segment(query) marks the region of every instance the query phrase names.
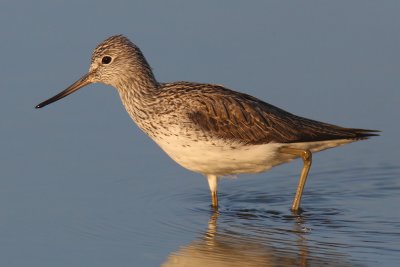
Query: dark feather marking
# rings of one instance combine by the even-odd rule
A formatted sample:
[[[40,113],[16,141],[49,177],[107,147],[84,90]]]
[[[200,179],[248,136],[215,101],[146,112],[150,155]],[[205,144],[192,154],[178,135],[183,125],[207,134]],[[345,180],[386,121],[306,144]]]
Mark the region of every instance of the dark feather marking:
[[[245,94],[235,93],[235,99],[229,94],[213,94],[213,102],[221,102],[224,114],[229,112],[228,117],[221,114],[222,110],[218,110],[218,106],[214,104],[216,110],[211,114],[206,114],[201,107],[197,112],[197,118],[196,123],[207,132],[211,130],[211,134],[223,139],[228,139],[244,143],[258,144],[274,142],[282,143],[303,142],[332,140],[339,139],[364,139],[376,135],[375,131],[360,129],[345,128],[308,119],[294,115],[259,100],[257,101]],[[213,127],[207,127],[207,122],[212,124]],[[239,95],[241,101],[237,100]]]
[[[230,119],[230,111],[229,111],[227,106],[225,102],[226,101],[221,101],[222,106],[226,116],[229,121]]]
[[[188,128],[192,122],[196,128],[203,133],[205,138],[209,138],[213,136],[218,138],[248,144],[260,144],[273,142],[280,143],[287,143],[321,141],[343,139],[365,139],[371,136],[375,136],[377,131],[362,129],[345,128],[301,117],[285,111],[249,95],[233,91],[217,85],[182,82],[174,82],[176,83],[160,84],[160,99],[165,94],[176,94],[182,96],[178,99],[182,102],[182,111],[187,115]]]

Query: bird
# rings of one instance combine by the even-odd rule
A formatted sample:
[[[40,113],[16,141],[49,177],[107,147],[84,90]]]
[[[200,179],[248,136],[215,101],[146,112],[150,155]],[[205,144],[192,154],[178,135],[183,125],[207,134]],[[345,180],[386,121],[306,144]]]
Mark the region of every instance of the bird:
[[[114,35],[101,42],[93,51],[88,72],[63,91],[35,106],[36,109],[41,108],[61,99],[92,83],[101,83],[112,86],[116,89],[127,112],[140,129],[152,139],[172,159],[186,169],[204,175],[207,179],[211,194],[211,207],[218,210],[218,182],[221,177],[250,173],[260,173],[297,158],[303,159],[303,165],[291,208],[293,212],[301,211],[300,203],[307,177],[311,166],[313,153],[379,135],[377,130],[346,128],[298,116],[263,101],[250,95],[229,89],[221,85],[215,84],[180,81],[163,83],[157,81],[149,64],[138,46],[123,35]]]

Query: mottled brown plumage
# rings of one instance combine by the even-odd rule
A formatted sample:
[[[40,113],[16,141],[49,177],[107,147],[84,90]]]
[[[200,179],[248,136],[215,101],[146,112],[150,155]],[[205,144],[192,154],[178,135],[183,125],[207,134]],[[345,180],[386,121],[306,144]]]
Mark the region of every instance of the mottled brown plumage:
[[[377,135],[374,130],[359,129],[351,128],[345,128],[297,116],[249,95],[231,90],[219,85],[184,82],[174,82],[176,83],[160,84],[159,98],[165,95],[174,95],[182,101],[189,101],[185,107],[185,111],[189,119],[202,131],[218,138],[235,141],[245,144],[290,143],[333,140],[340,139],[351,139],[358,140]]]
[[[262,101],[252,96],[227,89],[220,85],[186,82],[158,83],[149,65],[139,48],[123,35],[116,35],[107,39],[97,46],[93,53],[89,72],[65,90],[35,107],[41,108],[66,96],[91,83],[100,82],[110,85],[117,89],[123,104],[133,121],[147,134],[173,159],[185,168],[206,175],[212,192],[212,206],[217,207],[217,186],[218,176],[243,173],[253,173],[265,171],[275,166],[299,157],[303,158],[304,164],[298,188],[292,207],[295,211],[299,209],[300,200],[311,162],[312,153],[376,135],[376,131],[341,127],[297,116]]]

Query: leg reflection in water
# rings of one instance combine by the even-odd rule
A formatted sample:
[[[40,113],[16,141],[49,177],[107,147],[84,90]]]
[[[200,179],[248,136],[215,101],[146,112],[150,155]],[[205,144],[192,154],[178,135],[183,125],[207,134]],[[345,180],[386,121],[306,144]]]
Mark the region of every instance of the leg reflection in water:
[[[307,236],[301,215],[293,215],[293,225],[292,229],[273,228],[265,229],[261,229],[257,223],[251,224],[255,221],[253,217],[243,224],[243,215],[235,215],[220,213],[215,210],[211,215],[206,231],[201,238],[181,247],[176,251],[171,253],[162,265],[165,267],[194,266],[192,267],[209,266],[219,267],[254,266],[260,267],[267,266],[353,266],[350,262],[345,260],[344,255],[337,252],[332,248],[326,247],[312,246],[315,251],[310,251],[308,244]],[[219,219],[219,225],[216,224]]]

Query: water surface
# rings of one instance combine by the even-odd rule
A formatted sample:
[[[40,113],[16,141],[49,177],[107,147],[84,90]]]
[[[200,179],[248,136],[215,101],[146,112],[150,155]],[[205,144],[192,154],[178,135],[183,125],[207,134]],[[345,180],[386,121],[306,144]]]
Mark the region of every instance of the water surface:
[[[83,1],[2,1],[0,11],[1,50],[0,94],[0,266],[306,266],[397,266],[400,261],[400,151],[398,115],[400,111],[400,29],[399,1],[281,1],[213,1],[99,1],[95,4]],[[292,214],[290,207],[301,168],[300,159],[275,168],[268,173],[241,176],[237,179],[223,179],[220,184],[220,209],[218,214],[211,211],[209,190],[204,177],[184,170],[173,162],[133,124],[126,114],[114,89],[103,85],[92,85],[42,110],[35,110],[34,106],[63,89],[87,71],[92,49],[107,36],[123,33],[140,46],[160,82],[183,80],[221,84],[252,95],[295,114],[339,125],[382,130],[382,136],[313,155],[313,163],[302,201],[303,213]]]

